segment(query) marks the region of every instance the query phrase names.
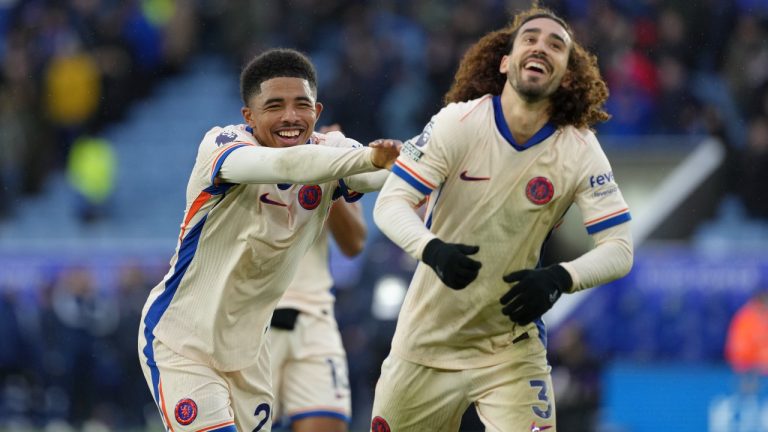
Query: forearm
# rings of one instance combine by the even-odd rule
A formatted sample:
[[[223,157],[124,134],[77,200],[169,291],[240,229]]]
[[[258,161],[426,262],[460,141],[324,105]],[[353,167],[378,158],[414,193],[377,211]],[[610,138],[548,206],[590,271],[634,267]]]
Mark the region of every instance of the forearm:
[[[389,176],[380,193],[374,209],[374,221],[384,234],[407,253],[416,259],[420,259],[425,245],[436,236],[427,229],[422,220],[415,211],[414,207],[420,202],[423,196],[404,181],[396,176]]]
[[[280,183],[317,184],[361,173],[378,170],[371,161],[371,149],[367,148],[352,149],[310,145],[303,145],[294,147],[277,149],[268,147],[250,146],[238,148],[224,161],[219,173],[219,178],[226,183]]]
[[[359,254],[363,249],[367,235],[367,228],[362,213],[361,207],[359,203],[347,203],[342,200],[337,200],[332,206],[328,221],[328,226],[341,252],[345,255],[351,257]]]
[[[367,173],[359,174],[345,178],[344,180],[349,189],[354,191],[363,193],[381,190],[391,171],[384,169],[378,171]]]
[[[629,223],[623,223],[594,235],[595,247],[591,250],[573,261],[561,263],[564,268],[569,272],[573,280],[573,285],[570,291],[573,292],[609,282],[624,276],[630,271],[633,261],[633,245]]]

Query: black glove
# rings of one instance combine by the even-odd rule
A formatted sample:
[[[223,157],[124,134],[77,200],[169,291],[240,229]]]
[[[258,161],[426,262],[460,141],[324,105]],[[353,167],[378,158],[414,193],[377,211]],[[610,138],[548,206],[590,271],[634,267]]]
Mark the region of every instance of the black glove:
[[[503,306],[502,313],[515,323],[525,325],[540,317],[554,305],[564,291],[570,288],[573,282],[569,272],[559,265],[553,265],[548,267],[533,270],[527,269],[514,272],[504,276],[503,280],[508,283],[518,282],[508,292],[501,297],[500,302]]]
[[[446,243],[436,237],[426,245],[422,254],[422,261],[433,268],[439,278],[449,287],[456,290],[463,289],[476,278],[481,267],[481,263],[467,257],[467,255],[472,255],[478,252],[479,247],[460,244]]]

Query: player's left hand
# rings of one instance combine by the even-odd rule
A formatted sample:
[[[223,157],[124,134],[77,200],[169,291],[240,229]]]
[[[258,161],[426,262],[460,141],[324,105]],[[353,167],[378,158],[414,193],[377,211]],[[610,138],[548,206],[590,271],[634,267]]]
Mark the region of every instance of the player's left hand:
[[[500,302],[503,306],[502,313],[515,323],[525,325],[540,317],[554,305],[564,291],[568,290],[573,282],[571,277],[567,270],[558,264],[543,268],[533,270],[529,269],[513,272],[503,277],[504,281],[508,283],[517,283],[511,287],[509,291],[500,298]]]
[[[402,142],[398,140],[388,139],[379,139],[371,142],[368,146],[374,149],[371,158],[372,163],[376,167],[390,170],[395,161],[399,155]]]

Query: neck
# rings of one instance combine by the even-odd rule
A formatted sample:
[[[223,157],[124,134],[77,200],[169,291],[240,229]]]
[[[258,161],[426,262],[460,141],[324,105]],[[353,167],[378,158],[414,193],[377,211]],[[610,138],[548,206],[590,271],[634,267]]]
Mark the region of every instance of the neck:
[[[521,144],[526,142],[548,122],[550,117],[549,113],[550,101],[548,98],[531,102],[524,99],[507,83],[505,86],[501,96],[501,102],[506,122],[516,142]]]

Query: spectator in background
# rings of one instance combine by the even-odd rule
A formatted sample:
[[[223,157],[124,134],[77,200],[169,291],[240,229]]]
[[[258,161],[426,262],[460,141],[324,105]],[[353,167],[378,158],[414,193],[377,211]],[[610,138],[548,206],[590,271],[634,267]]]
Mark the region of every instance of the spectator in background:
[[[153,414],[148,420],[144,413],[154,413],[154,402],[146,390],[146,386],[140,366],[136,361],[135,351],[136,341],[136,329],[139,325],[143,304],[154,283],[149,274],[136,263],[128,263],[120,268],[116,295],[118,300],[119,318],[116,331],[110,335],[110,341],[109,346],[117,364],[118,379],[115,387],[109,396],[109,401],[115,404],[115,415],[120,424],[133,429],[145,428],[147,420],[152,421],[157,419]]]
[[[63,273],[53,288],[51,299],[51,310],[53,314],[45,335],[50,353],[60,362],[51,381],[64,389],[69,398],[68,405],[67,420],[77,428],[92,420],[97,411],[97,407],[103,402],[103,383],[113,371],[108,367],[104,367],[104,357],[99,347],[103,338],[113,334],[117,327],[119,316],[118,304],[113,299],[97,289],[95,278],[89,268],[72,268]]]
[[[116,165],[116,159],[109,140],[101,138],[85,135],[78,138],[74,143],[69,153],[67,167],[67,173],[68,179],[77,196],[77,209],[80,220],[84,223],[93,222],[108,214],[107,206],[114,187],[114,181]]]
[[[583,330],[577,322],[569,322],[562,325],[560,330],[554,338],[549,357],[553,366],[552,379],[557,401],[558,431],[563,432],[589,432],[594,431],[597,425],[596,415],[599,407],[601,387],[601,362],[592,352],[586,342]]]
[[[735,371],[743,374],[768,376],[768,287],[761,287],[755,292],[750,300],[737,311],[730,324],[727,335],[725,350],[726,359]]]
[[[765,186],[768,182],[768,115],[760,115],[752,119],[748,126],[747,146],[742,155],[739,173],[741,177],[738,189],[749,216],[766,220],[768,221],[768,197],[765,192]]]
[[[754,98],[760,98],[758,90],[763,84],[768,83],[768,33],[757,17],[750,15],[741,15],[733,33],[730,37],[723,65],[723,72],[734,99],[743,114],[749,115],[749,109],[754,103]]]

